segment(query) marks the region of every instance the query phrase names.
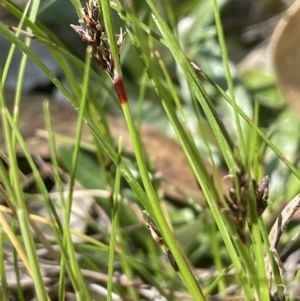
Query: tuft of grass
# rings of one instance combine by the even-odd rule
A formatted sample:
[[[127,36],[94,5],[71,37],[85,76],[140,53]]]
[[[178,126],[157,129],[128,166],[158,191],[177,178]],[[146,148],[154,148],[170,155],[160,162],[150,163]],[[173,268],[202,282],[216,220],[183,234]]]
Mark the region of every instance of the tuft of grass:
[[[268,236],[266,222],[262,214],[266,208],[269,192],[269,180],[264,171],[265,149],[266,145],[299,183],[300,174],[296,165],[287,160],[276,146],[260,127],[258,102],[253,102],[253,116],[249,116],[240,108],[229,60],[217,1],[213,0],[210,13],[214,19],[228,93],[222,88],[182,50],[176,28],[178,20],[170,2],[165,0],[162,11],[154,0],[147,0],[141,6],[131,7],[106,0],[92,1],[82,10],[80,1],[71,1],[82,22],[72,27],[87,45],[85,61],[78,59],[44,25],[35,21],[40,3],[34,0],[23,9],[8,1],[2,0],[5,9],[21,20],[17,30],[0,22],[0,33],[10,41],[12,46],[2,73],[0,97],[1,122],[6,149],[0,161],[0,193],[6,206],[0,205],[0,261],[7,263],[5,250],[8,244],[12,250],[19,300],[26,300],[18,267],[22,265],[32,279],[32,290],[39,300],[113,300],[126,297],[131,299],[154,298],[149,287],[155,288],[155,293],[168,300],[209,300],[210,296],[243,298],[247,300],[271,300],[276,297],[283,298],[285,281],[281,272],[280,260],[274,243]],[[50,148],[49,163],[41,163],[50,168],[50,177],[58,196],[56,201],[46,185],[35,158],[30,152],[18,126],[24,74],[28,57],[38,66],[66,98],[78,113],[75,137],[68,137],[72,150],[58,150],[56,141],[65,137],[54,133],[48,101],[44,103],[44,116]],[[156,180],[147,146],[142,144],[142,122],[151,114],[143,109],[148,105],[152,108],[158,108],[158,117],[171,127],[203,195],[200,200],[186,198],[180,207],[160,194],[160,180]],[[127,157],[120,137],[118,147],[111,137],[106,108],[103,104],[107,100],[122,113],[130,136],[134,156]],[[14,112],[10,113],[7,108],[4,86],[15,46],[23,52],[14,104]],[[49,48],[68,82],[66,87],[29,47],[32,37]],[[35,193],[25,193],[26,178],[19,169],[17,149],[22,150],[34,179],[36,189]],[[128,61],[123,62],[122,52],[125,47],[132,49],[125,54],[130,57],[135,49],[141,69],[131,64],[132,74],[136,75],[134,89],[128,89],[129,81],[124,70]],[[2,299],[7,300],[11,292],[4,264],[0,269]],[[77,188],[81,179],[85,196],[81,201],[89,213],[75,211]],[[42,251],[47,251],[47,259],[58,269],[50,284],[45,276],[49,272],[43,263]],[[234,116],[232,125],[227,126],[219,109],[226,102]],[[229,192],[223,188],[220,162],[224,163],[231,183]],[[88,125],[93,140],[90,144],[81,141],[84,123]],[[115,12],[123,22],[124,33],[115,34]],[[38,216],[31,205],[32,200],[37,200],[47,216]],[[174,77],[180,77],[186,83],[190,98],[186,97]],[[71,227],[73,218],[87,230],[82,234]],[[197,272],[198,266],[215,271],[205,278]],[[199,144],[204,145],[207,159],[199,153]],[[182,75],[173,75],[175,66],[181,70]],[[46,224],[52,235],[42,232]],[[92,193],[92,207],[86,201]],[[27,36],[25,42],[18,38],[20,34]],[[51,288],[55,281],[56,291]],[[26,30],[20,31],[25,23]],[[103,70],[108,77],[102,77]],[[65,172],[70,175],[66,181]]]

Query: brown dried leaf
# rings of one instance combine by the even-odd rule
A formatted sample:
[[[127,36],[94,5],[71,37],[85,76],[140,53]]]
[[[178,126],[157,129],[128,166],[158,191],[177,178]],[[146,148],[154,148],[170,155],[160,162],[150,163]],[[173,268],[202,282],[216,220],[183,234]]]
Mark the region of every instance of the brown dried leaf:
[[[283,279],[283,272],[284,274],[283,266],[281,261],[280,256],[277,251],[278,244],[281,236],[292,219],[294,215],[300,207],[300,193],[294,199],[287,204],[281,212],[279,216],[276,220],[269,234],[270,250],[273,255],[275,261],[278,269]],[[269,278],[273,278],[272,265],[269,257],[267,251],[265,254],[265,263],[267,274]],[[276,296],[278,291],[274,281],[271,288],[271,295]],[[288,246],[291,247],[291,242]]]
[[[287,103],[294,112],[300,117],[300,29],[300,0],[297,0],[287,11],[285,15],[277,26],[273,35],[271,43],[271,49],[273,53],[273,62],[279,86],[280,89]]]
[[[289,223],[292,219],[297,210],[299,209],[300,205],[300,194],[298,194],[295,198],[286,205],[282,211],[272,227],[270,232],[269,235],[270,246],[276,250],[281,236],[282,234],[285,230]]]

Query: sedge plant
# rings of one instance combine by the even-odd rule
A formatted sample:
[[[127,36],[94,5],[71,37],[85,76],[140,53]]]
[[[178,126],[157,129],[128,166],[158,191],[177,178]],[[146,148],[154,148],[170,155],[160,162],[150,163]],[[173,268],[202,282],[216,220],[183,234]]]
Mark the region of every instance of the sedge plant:
[[[237,103],[217,2],[212,0],[212,5],[229,93],[224,92],[196,63],[190,61],[182,50],[174,29],[175,21],[170,4],[166,0],[166,9],[170,27],[166,22],[155,1],[147,0],[147,8],[151,13],[149,25],[137,18],[132,8],[127,10],[118,2],[103,0],[90,0],[82,8],[80,1],[72,1],[81,21],[81,25],[71,25],[87,47],[87,56],[84,63],[74,56],[50,33],[46,36],[47,29],[34,21],[39,1],[33,1],[31,16],[26,17],[28,6],[23,13],[15,4],[4,0],[5,8],[21,20],[19,29],[8,27],[0,21],[0,32],[12,42],[12,52],[16,45],[24,54],[15,103],[16,109],[13,117],[6,109],[3,87],[7,70],[4,68],[0,100],[1,120],[8,153],[9,173],[1,160],[0,167],[1,182],[5,188],[1,193],[9,208],[0,208],[0,224],[6,235],[0,234],[0,244],[7,238],[12,244],[16,253],[33,279],[38,300],[51,300],[46,290],[33,236],[43,245],[60,268],[58,299],[65,300],[66,274],[68,276],[77,300],[93,300],[93,286],[85,282],[84,271],[77,259],[78,250],[101,254],[108,257],[107,300],[112,300],[117,286],[114,274],[114,263],[119,260],[129,281],[134,282],[134,275],[137,270],[162,294],[171,300],[170,293],[161,287],[157,279],[167,279],[176,277],[176,283],[186,290],[194,300],[206,300],[217,288],[222,296],[226,295],[226,275],[233,271],[238,285],[237,294],[243,294],[244,300],[271,300],[270,284],[266,269],[266,255],[273,263],[272,269],[278,288],[284,283],[271,252],[266,252],[268,236],[261,216],[267,205],[269,190],[269,177],[261,172],[257,152],[263,140],[299,180],[299,173],[293,164],[287,160],[258,126],[258,107],[253,116],[247,116]],[[150,176],[149,168],[139,132],[136,127],[130,105],[131,100],[126,90],[120,57],[125,38],[132,42],[145,69],[142,82],[146,83],[148,77],[155,92],[183,150],[189,166],[201,189],[210,214],[212,227],[208,226],[208,235],[213,241],[213,259],[219,274],[204,288],[199,283],[192,268],[173,235],[161,205],[161,200]],[[53,132],[48,104],[44,106],[45,123],[48,133],[54,182],[59,194],[60,207],[63,213],[60,218],[18,127],[19,115],[18,106],[21,99],[22,73],[27,57],[34,61],[64,95],[79,114],[75,140],[71,140],[74,147],[72,154],[69,184],[65,198],[56,147],[56,136]],[[81,147],[97,152],[98,163],[105,169],[105,161],[108,157],[117,168],[113,182],[110,174],[106,174],[105,181],[111,192],[110,204],[112,225],[108,245],[70,228],[70,219],[80,152]],[[192,94],[196,117],[200,124],[204,124],[204,115],[214,136],[229,171],[228,177],[232,183],[228,194],[224,193],[210,147],[207,142],[208,158],[212,161],[214,181],[206,168],[205,161],[199,154],[192,131],[188,125],[188,117],[165,64],[159,47],[165,47],[181,70]],[[103,120],[106,115],[92,103],[89,79],[90,74],[95,76],[112,97],[117,99],[129,130],[141,183],[136,178],[122,156],[122,144],[117,152],[108,133],[103,134],[91,115],[99,114]],[[156,260],[154,264],[156,278],[152,276],[139,258],[132,258],[121,228],[121,182],[123,178],[128,183],[139,203],[146,212],[146,225],[154,242],[147,241],[145,245]],[[28,212],[25,197],[20,184],[21,175],[16,158],[16,145],[21,147],[34,175],[41,201],[48,212],[48,218],[39,217]],[[29,40],[33,38],[49,47],[64,72],[71,89],[66,88],[29,47]],[[204,86],[203,80],[232,107],[238,140],[234,141],[222,121]],[[155,253],[156,243],[161,248],[170,264],[172,276],[166,277],[158,268],[160,264]],[[108,86],[90,66],[91,59],[107,74],[116,93],[115,97]],[[95,140],[95,145],[86,145],[80,142],[84,120],[88,125]],[[126,24],[126,29],[116,36],[112,15],[115,10]],[[47,224],[55,235],[50,243],[39,230],[35,223]],[[77,69],[84,70],[80,89],[77,80],[65,59],[66,57]],[[229,256],[230,264],[226,265],[218,249],[219,237]],[[136,284],[126,290],[126,295],[135,300],[141,293]],[[5,280],[5,269],[0,270],[4,298],[8,295]],[[86,265],[97,270],[97,265],[82,253]],[[84,245],[76,245],[72,239],[74,233],[84,241]],[[13,220],[10,226],[2,212],[11,214]],[[254,142],[251,148],[247,150],[247,140],[251,134]],[[21,33],[28,38],[25,44],[17,37]],[[20,228],[23,240],[16,235],[16,223]],[[248,132],[245,136],[241,124],[246,121]],[[29,30],[20,31],[23,21]],[[108,130],[107,121],[103,121],[104,132]],[[284,290],[278,289],[276,294],[282,297]],[[141,88],[141,95],[145,95],[146,85]],[[52,243],[58,245],[59,253],[53,248]],[[20,297],[22,289],[19,281],[18,288]],[[8,57],[7,68],[12,58]],[[0,251],[0,259],[4,256]],[[25,246],[26,254],[21,244]],[[120,295],[125,291],[119,290]]]

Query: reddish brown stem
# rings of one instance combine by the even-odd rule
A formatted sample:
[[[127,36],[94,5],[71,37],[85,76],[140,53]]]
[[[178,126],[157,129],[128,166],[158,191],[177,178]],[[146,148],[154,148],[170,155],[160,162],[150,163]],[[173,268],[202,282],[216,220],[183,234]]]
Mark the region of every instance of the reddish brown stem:
[[[124,82],[122,77],[117,77],[113,82],[114,86],[120,101],[121,105],[128,103],[128,100],[124,85]]]

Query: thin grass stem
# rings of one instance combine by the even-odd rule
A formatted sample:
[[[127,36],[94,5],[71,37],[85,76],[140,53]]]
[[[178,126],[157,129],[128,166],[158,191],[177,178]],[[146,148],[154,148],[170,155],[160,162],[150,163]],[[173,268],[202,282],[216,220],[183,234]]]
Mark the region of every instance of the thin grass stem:
[[[108,301],[112,301],[113,283],[112,278],[113,280],[114,264],[114,259],[116,243],[116,239],[118,226],[118,208],[120,189],[121,173],[119,164],[117,165],[116,166],[116,173],[114,191],[112,201],[112,225],[110,239],[110,246],[108,266],[108,279],[107,288],[108,294],[107,299]],[[119,140],[118,147],[119,161],[121,160],[122,148],[122,137],[120,137]]]
[[[67,251],[68,256],[62,260],[68,260],[70,265],[70,270],[72,271],[70,275],[71,280],[74,287],[74,290],[78,300],[84,300],[84,298],[81,286],[84,285],[83,279],[81,279],[79,271],[78,262],[75,255],[75,252],[71,236],[69,230],[69,220],[64,220],[63,235],[63,240],[62,245],[63,249]],[[62,181],[59,170],[55,142],[51,123],[49,109],[49,103],[44,103],[44,113],[46,125],[46,128],[48,132],[50,149],[54,175],[56,187],[59,194],[61,207],[64,211],[64,215],[68,214],[69,216],[70,212],[66,213],[66,202],[63,193]],[[65,272],[62,270],[61,275]],[[71,211],[71,207],[69,210]]]
[[[219,43],[221,51],[223,64],[224,66],[227,83],[229,90],[230,97],[232,100],[233,107],[236,126],[238,135],[240,151],[243,161],[246,162],[246,151],[244,139],[245,134],[243,134],[238,113],[236,109],[236,105],[233,80],[230,69],[229,61],[226,44],[223,31],[218,4],[217,5],[217,0],[212,0],[213,4],[213,8],[215,21],[218,35]]]

